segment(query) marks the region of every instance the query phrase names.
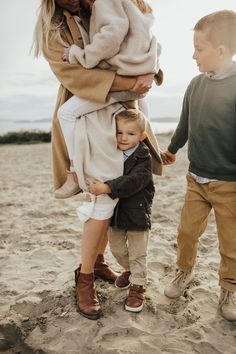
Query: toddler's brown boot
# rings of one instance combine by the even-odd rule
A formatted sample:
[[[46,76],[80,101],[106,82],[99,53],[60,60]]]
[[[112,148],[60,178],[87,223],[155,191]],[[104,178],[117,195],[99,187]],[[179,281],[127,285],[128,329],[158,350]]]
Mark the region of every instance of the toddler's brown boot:
[[[142,311],[145,294],[145,289],[143,286],[134,284],[131,284],[129,289],[129,293],[127,298],[125,302],[125,310],[136,313]]]

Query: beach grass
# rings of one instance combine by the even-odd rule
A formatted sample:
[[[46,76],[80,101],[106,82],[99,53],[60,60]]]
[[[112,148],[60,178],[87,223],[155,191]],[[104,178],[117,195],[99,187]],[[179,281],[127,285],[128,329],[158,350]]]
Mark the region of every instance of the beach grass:
[[[33,144],[49,142],[51,141],[51,132],[47,132],[39,130],[33,130],[29,131],[26,131],[10,132],[3,134],[0,135],[0,144]]]

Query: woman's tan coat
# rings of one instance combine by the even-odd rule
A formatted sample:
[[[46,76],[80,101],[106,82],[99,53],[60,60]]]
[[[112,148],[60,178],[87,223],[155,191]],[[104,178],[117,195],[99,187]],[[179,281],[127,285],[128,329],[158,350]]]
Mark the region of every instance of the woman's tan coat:
[[[45,58],[48,62],[53,72],[61,84],[59,88],[56,105],[53,118],[52,129],[52,158],[53,168],[54,190],[58,189],[66,180],[66,170],[69,166],[69,158],[57,115],[58,108],[73,94],[85,99],[101,102],[105,102],[108,93],[112,85],[115,75],[112,71],[97,69],[86,70],[79,64],[73,65],[66,62],[62,61],[62,55],[64,51],[63,45],[57,41],[51,39],[49,43],[48,48],[44,47],[43,53]],[[62,37],[69,45],[73,44],[83,47],[82,38],[72,15],[68,12],[64,11],[65,20],[67,25],[62,31]],[[148,138],[144,141],[150,148],[153,160],[153,173],[161,175],[162,170],[162,166],[159,148],[155,137],[152,131],[149,122],[147,128]],[[128,102],[127,107],[134,106],[134,102]]]

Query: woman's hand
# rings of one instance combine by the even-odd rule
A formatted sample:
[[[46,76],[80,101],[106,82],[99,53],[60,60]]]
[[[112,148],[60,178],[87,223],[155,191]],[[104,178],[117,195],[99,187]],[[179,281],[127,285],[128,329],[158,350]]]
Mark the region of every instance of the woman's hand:
[[[154,75],[156,74],[150,73],[152,74],[141,75],[136,77],[136,81],[134,86],[129,90],[130,92],[139,93],[141,94],[144,93],[148,92],[152,86],[153,81],[154,79]]]

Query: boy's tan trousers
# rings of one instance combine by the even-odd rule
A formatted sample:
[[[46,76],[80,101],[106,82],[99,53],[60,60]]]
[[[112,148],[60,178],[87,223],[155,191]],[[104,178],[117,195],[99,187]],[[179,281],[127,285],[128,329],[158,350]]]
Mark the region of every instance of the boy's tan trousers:
[[[214,210],[218,234],[219,246],[219,250],[221,258],[219,273],[219,284],[225,289],[232,291],[236,291],[236,181],[219,181],[202,184],[197,183],[189,173],[187,175],[187,190],[184,205],[182,210],[180,224],[178,230],[178,249],[177,262],[178,268],[184,271],[189,271],[194,267],[197,254],[198,239],[204,231],[207,225],[209,213],[213,207]]]
[[[123,230],[115,228],[110,228],[110,233],[109,238],[111,251],[114,256],[119,264],[123,267],[125,271],[131,271],[130,282],[133,284],[145,286],[146,285],[147,267],[146,262],[149,231],[135,231]]]

